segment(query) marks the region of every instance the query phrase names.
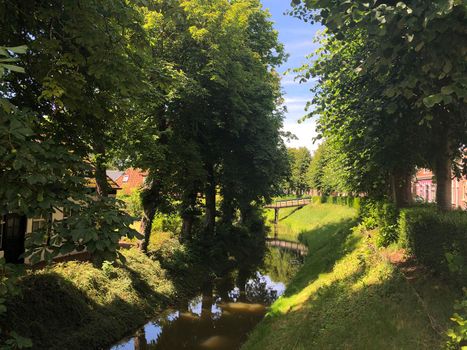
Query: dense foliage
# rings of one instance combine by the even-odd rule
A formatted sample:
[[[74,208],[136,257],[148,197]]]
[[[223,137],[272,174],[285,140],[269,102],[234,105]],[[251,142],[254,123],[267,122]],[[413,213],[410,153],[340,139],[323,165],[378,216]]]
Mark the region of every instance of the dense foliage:
[[[457,282],[461,287],[464,286],[467,280],[467,271],[466,267],[467,255],[467,217],[466,213],[459,211],[455,211],[448,213],[439,213],[433,208],[411,208],[402,210],[399,220],[399,233],[402,244],[406,246],[410,252],[414,254],[420,262],[444,276]]]
[[[56,0],[19,2],[5,0],[0,3],[0,50],[0,215],[11,213],[44,219],[44,225],[27,237],[27,255],[33,264],[41,260],[50,261],[59,254],[88,251],[99,265],[105,260],[115,261],[119,241],[122,236],[134,237],[136,233],[129,227],[133,220],[123,209],[121,202],[113,198],[106,173],[109,163],[148,170],[149,174],[139,200],[133,197],[130,214],[142,214],[143,249],[147,249],[153,218],[163,212],[182,217],[181,238],[189,242],[194,236],[201,246],[214,245],[211,251],[227,261],[232,257],[242,263],[256,256],[251,252],[264,243],[265,232],[257,208],[277,193],[288,167],[286,148],[278,131],[282,127],[283,111],[275,107],[281,98],[279,75],[274,70],[285,58],[277,33],[258,0],[217,1],[188,0],[178,1],[166,0],[134,1],[94,0],[83,2]],[[64,220],[50,220],[57,211],[64,214]]]
[[[275,104],[281,97],[279,78],[273,69],[284,60],[283,51],[266,13],[257,0],[203,2],[196,0],[174,2],[169,0],[139,1],[93,1],[82,4],[66,0],[53,0],[46,2],[2,2],[0,25],[10,30],[1,32],[0,41],[11,48],[1,50],[3,82],[1,86],[2,108],[0,131],[4,136],[0,145],[2,168],[0,175],[4,185],[0,191],[1,212],[48,218],[57,210],[72,214],[60,222],[47,221],[46,227],[29,238],[28,245],[34,261],[73,251],[86,249],[106,259],[115,251],[119,237],[133,234],[129,227],[130,217],[121,211],[119,202],[109,197],[110,188],[104,172],[109,163],[149,170],[147,185],[141,195],[146,250],[152,221],[156,213],[177,212],[183,218],[182,239],[189,239],[194,225],[201,225],[208,236],[214,236],[217,216],[221,216],[223,224],[231,224],[241,216],[246,221],[257,206],[271,198],[287,170],[286,151],[279,133],[283,116]],[[12,64],[22,54],[21,67]],[[216,201],[218,192],[223,197],[220,206]]]
[[[287,149],[289,161],[290,172],[288,178],[283,187],[284,192],[290,194],[294,194],[300,196],[307,192],[310,188],[309,182],[307,176],[310,166],[312,159],[310,151],[304,147],[298,148],[289,148]]]
[[[296,0],[293,14],[308,20],[321,22],[327,29],[315,61],[300,70],[304,81],[314,76],[319,78],[312,104],[317,108],[312,112],[319,115],[318,128],[321,137],[326,138],[329,148],[336,153],[335,157],[341,165],[343,181],[350,191],[366,193],[375,198],[391,198],[399,207],[410,203],[410,178],[416,166],[432,168],[436,175],[438,204],[441,209],[450,210],[450,182],[452,173],[459,175],[466,172],[462,153],[466,143],[467,117],[466,111],[467,87],[465,77],[467,72],[465,42],[466,38],[465,27],[467,5],[462,1],[424,1],[398,2],[377,0],[364,2],[317,0]]]

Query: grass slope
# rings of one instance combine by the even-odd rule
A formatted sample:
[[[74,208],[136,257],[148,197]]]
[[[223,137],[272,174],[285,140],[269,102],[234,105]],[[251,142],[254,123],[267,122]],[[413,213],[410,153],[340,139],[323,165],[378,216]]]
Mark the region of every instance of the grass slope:
[[[57,264],[38,271],[30,272],[19,281],[23,294],[7,302],[8,311],[5,319],[0,320],[0,324],[7,324],[9,328],[24,336],[33,339],[33,349],[100,349],[127,335],[128,331],[143,324],[148,318],[154,316],[156,311],[174,295],[174,288],[157,262],[153,261],[137,250],[132,249],[123,252],[126,258],[125,266],[106,265],[101,269],[95,268],[91,263],[71,262]]]
[[[310,253],[302,268],[289,285],[284,296],[274,303],[268,315],[253,332],[242,350],[270,349],[289,349],[442,349],[445,339],[442,332],[447,328],[455,294],[445,285],[426,274],[414,281],[408,282],[400,272],[371,247],[368,237],[351,231],[352,222],[349,218],[341,220],[336,213],[343,211],[339,206],[323,205],[309,209],[314,218],[323,217],[328,224],[315,223],[316,229],[302,233],[304,239],[310,247]],[[433,329],[427,311],[436,324],[438,332]],[[325,215],[324,211],[336,211]]]
[[[352,208],[344,206],[328,204],[321,204],[310,204],[301,208],[285,208],[279,210],[279,215],[278,234],[279,238],[283,239],[296,241],[307,236],[307,232],[322,228],[326,230],[333,230],[329,225],[339,225],[343,221],[348,221],[356,216],[356,210]],[[265,212],[268,225],[271,227],[271,235],[274,231],[273,223],[274,217],[274,210],[268,209]]]

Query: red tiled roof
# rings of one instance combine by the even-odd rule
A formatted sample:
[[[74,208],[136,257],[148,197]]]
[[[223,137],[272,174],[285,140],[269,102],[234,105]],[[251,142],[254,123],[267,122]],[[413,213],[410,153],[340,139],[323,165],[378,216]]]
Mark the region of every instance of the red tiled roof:
[[[128,194],[142,186],[148,173],[147,171],[143,171],[139,169],[130,168],[125,170],[123,174],[116,179],[117,184],[124,192],[124,193]]]

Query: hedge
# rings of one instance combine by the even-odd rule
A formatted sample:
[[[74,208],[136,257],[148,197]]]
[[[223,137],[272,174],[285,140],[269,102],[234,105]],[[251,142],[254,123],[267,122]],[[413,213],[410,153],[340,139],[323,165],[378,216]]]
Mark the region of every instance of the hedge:
[[[438,212],[435,208],[417,207],[412,208],[402,209],[398,220],[399,236],[399,243],[418,259],[421,263],[437,272],[437,273],[454,281],[462,286],[467,286],[467,211]]]
[[[346,196],[313,196],[312,198],[312,202],[316,204],[317,203],[324,203],[342,205],[348,206],[356,209],[359,210],[361,204],[362,198],[358,197]]]

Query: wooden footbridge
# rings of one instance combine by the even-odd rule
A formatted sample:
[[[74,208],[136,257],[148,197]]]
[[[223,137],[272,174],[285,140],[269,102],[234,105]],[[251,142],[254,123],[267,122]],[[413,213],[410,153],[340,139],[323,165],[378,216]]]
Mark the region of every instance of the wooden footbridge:
[[[300,208],[311,203],[312,199],[309,197],[305,198],[300,198],[285,200],[275,201],[275,202],[265,206],[265,208],[272,209],[274,209],[275,213],[274,218],[274,224],[277,224],[279,220],[279,210],[283,208],[287,208],[296,207]]]
[[[305,198],[299,198],[284,200],[275,201],[275,202],[265,206],[265,208],[272,209],[274,209],[274,235],[276,239],[277,237],[277,225],[279,221],[279,210],[285,208],[290,208],[294,207],[299,208],[303,207],[311,203],[312,201],[311,197],[307,197]]]
[[[268,238],[267,241],[267,245],[270,246],[282,248],[286,249],[291,250],[298,253],[303,256],[307,255],[308,253],[308,248],[306,245],[296,242],[289,241],[285,240],[281,240],[276,238]]]
[[[306,205],[311,203],[312,199],[309,197],[305,198],[300,198],[285,200],[275,201],[275,202],[265,206],[265,208],[273,209],[277,209],[295,207],[302,207]]]

